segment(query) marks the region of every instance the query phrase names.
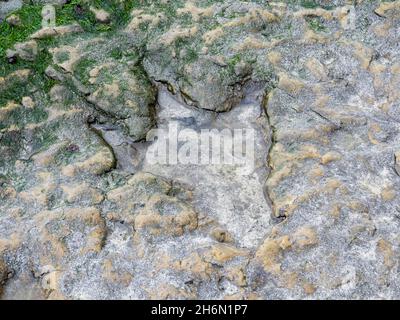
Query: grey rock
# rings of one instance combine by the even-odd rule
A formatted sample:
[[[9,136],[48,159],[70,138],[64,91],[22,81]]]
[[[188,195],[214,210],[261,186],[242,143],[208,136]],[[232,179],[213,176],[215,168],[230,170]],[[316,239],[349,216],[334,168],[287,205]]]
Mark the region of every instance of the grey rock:
[[[47,49],[52,55],[44,76],[52,79],[50,89],[34,70],[15,70],[0,77],[1,104],[0,122],[0,280],[11,269],[14,273],[3,282],[2,298],[47,299],[396,299],[400,297],[398,268],[399,236],[399,105],[400,67],[398,46],[400,2],[363,1],[354,6],[345,1],[317,1],[310,7],[303,2],[217,1],[199,0],[196,6],[183,1],[169,2],[168,6],[136,7],[127,25],[107,33],[86,33],[80,28],[40,31],[35,37],[56,36]],[[163,147],[168,129],[175,124],[185,135],[177,147],[196,146],[201,133],[207,130],[228,132],[245,128],[254,133],[254,163],[248,167],[235,164],[204,164],[196,162],[154,161],[153,155]],[[25,102],[28,96],[35,102],[33,109]],[[187,148],[178,159],[188,160]],[[21,87],[26,88],[21,97],[16,94]]]
[[[15,44],[13,50],[7,50],[6,54],[7,58],[10,58],[17,57],[23,60],[29,61],[33,61],[35,60],[38,53],[38,46],[36,41],[32,40],[29,41]]]

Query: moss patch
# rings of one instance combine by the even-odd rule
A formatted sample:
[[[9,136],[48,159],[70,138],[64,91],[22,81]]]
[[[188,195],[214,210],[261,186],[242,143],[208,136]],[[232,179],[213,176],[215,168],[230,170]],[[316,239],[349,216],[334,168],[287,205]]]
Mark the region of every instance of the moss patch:
[[[41,28],[42,17],[41,14],[42,6],[36,5],[24,5],[23,7],[15,12],[13,13],[20,17],[21,21],[21,26],[11,26],[4,20],[0,25],[0,57],[3,58],[7,49],[12,47],[15,43],[25,41],[28,37],[28,36]]]

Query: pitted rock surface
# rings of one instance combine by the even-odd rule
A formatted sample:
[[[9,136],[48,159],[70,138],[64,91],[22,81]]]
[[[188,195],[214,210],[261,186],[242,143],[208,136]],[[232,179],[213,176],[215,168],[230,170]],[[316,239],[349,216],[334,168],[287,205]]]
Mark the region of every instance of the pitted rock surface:
[[[4,15],[0,30],[0,298],[9,299],[399,299],[400,155],[400,1],[357,0],[313,1],[166,0],[130,1],[88,1],[35,1],[10,8],[10,2],[0,1],[0,20]],[[147,155],[159,142],[145,140],[152,128],[166,129],[172,122],[190,130],[252,128],[255,133],[255,169],[245,175],[237,165],[207,166],[151,163]],[[56,26],[42,29],[40,16],[43,3],[54,3],[57,16]]]

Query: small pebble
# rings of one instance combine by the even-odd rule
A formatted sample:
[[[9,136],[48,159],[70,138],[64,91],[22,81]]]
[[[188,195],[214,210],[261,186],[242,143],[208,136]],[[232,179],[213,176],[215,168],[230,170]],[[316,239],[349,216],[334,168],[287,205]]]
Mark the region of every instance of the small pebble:
[[[71,144],[67,146],[66,150],[69,152],[75,152],[79,151],[79,146],[75,144]]]
[[[15,64],[17,62],[17,58],[14,56],[8,58],[8,63],[11,64]]]

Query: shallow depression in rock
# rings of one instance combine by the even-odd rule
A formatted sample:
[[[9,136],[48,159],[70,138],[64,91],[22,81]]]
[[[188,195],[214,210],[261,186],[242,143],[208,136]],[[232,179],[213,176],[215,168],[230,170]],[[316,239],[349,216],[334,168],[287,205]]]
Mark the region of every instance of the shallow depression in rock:
[[[263,195],[264,184],[267,176],[266,162],[268,150],[268,143],[264,126],[266,120],[259,101],[248,99],[228,112],[224,113],[216,113],[187,107],[176,100],[166,89],[159,91],[157,114],[157,121],[160,129],[167,129],[171,123],[179,123],[180,129],[190,128],[195,130],[204,129],[231,130],[245,128],[255,129],[254,144],[255,150],[254,169],[246,175],[242,166],[225,164],[219,165],[184,165],[180,164],[170,165],[149,164],[144,158],[143,170],[168,178],[180,181],[193,187],[195,208],[200,212],[206,212],[209,217],[215,220],[232,233],[241,246],[253,249],[263,239],[270,229],[270,221],[271,211]],[[148,147],[157,148],[158,140]]]

